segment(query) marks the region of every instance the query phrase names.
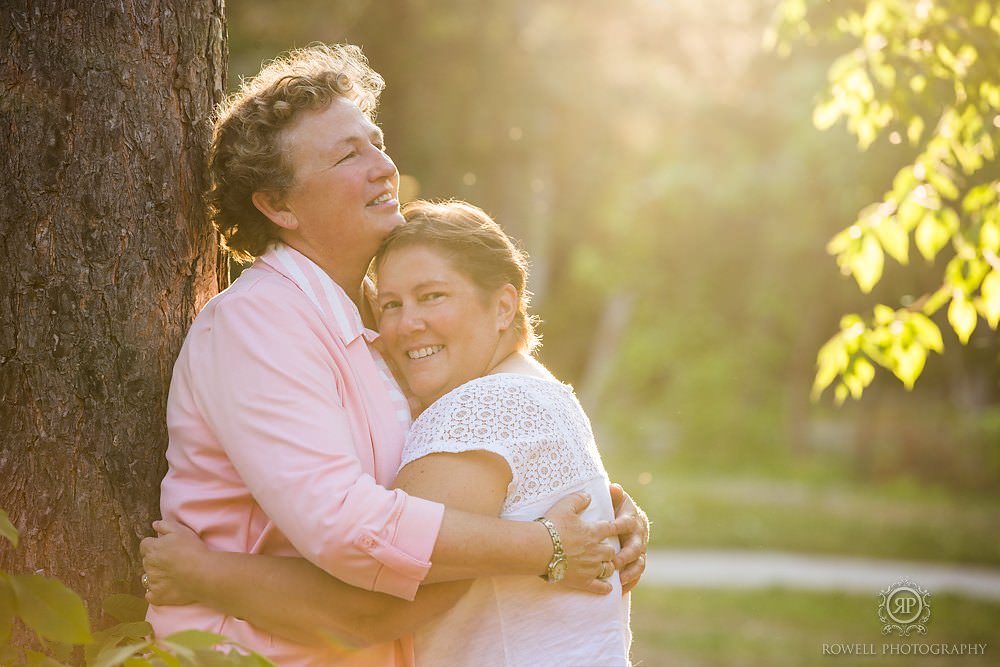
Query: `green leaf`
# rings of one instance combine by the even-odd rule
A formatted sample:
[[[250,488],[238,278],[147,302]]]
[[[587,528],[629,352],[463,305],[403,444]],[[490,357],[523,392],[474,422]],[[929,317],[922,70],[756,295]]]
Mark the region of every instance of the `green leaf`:
[[[901,226],[905,230],[910,231],[916,228],[920,222],[928,213],[927,209],[919,204],[912,197],[906,197],[899,206],[896,218]]]
[[[963,345],[967,343],[976,326],[978,319],[977,313],[973,304],[963,295],[956,295],[952,300],[948,310],[948,319]]]
[[[890,218],[882,221],[875,229],[878,238],[886,252],[899,263],[904,265],[908,263],[908,256],[909,238],[907,233],[899,223]]]
[[[856,236],[858,232],[855,232],[856,226],[851,227],[843,230],[835,235],[828,243],[826,247],[827,252],[832,255],[838,255],[850,249],[857,241]]]
[[[833,381],[846,367],[849,361],[849,357],[843,336],[839,334],[829,340],[820,350],[817,357],[817,371],[814,381],[812,392],[812,400],[817,400],[825,388],[830,385]]]
[[[868,235],[863,240],[860,252],[853,257],[852,264],[852,272],[862,292],[869,293],[881,278],[884,265],[884,256],[881,246],[873,236]]]
[[[877,129],[875,123],[867,118],[863,118],[858,120],[855,127],[855,133],[858,139],[858,143],[859,149],[863,151],[868,149],[877,137]]]
[[[943,353],[943,340],[939,327],[931,319],[920,313],[913,313],[909,316],[908,321],[915,333],[917,340],[927,348],[939,353]]]
[[[997,183],[985,183],[977,186],[969,190],[963,200],[962,206],[964,211],[967,213],[980,210],[995,203],[997,199]]]
[[[983,280],[981,287],[981,311],[992,329],[996,329],[1000,320],[1000,270],[994,268]]]
[[[911,389],[924,368],[926,357],[926,350],[921,344],[917,343],[906,347],[897,347],[892,350],[891,355],[895,362],[893,372],[903,383],[907,389]]]
[[[911,145],[917,145],[923,133],[925,126],[923,119],[919,116],[913,116],[908,122],[906,131],[908,139]]]
[[[147,621],[132,621],[134,622],[121,623],[101,631],[94,633],[94,641],[102,643],[102,646],[94,647],[99,650],[93,651],[94,655],[104,649],[106,645],[118,645],[122,639],[137,640],[144,640],[152,636],[153,632],[152,626]]]
[[[0,509],[0,536],[5,538],[12,543],[13,547],[17,548],[19,544],[19,534],[16,528],[12,523],[4,510]]]
[[[277,665],[273,662],[264,656],[257,653],[253,653],[249,656],[253,658],[257,666],[258,667],[277,667]]]
[[[932,261],[937,254],[947,243],[951,237],[951,233],[943,220],[938,215],[925,215],[917,227],[915,234],[915,242],[919,251],[928,261]]]
[[[896,320],[896,311],[889,307],[883,304],[877,304],[874,308],[874,315],[875,323],[880,326],[885,326]]]
[[[859,358],[855,361],[854,368],[855,374],[861,379],[863,386],[867,387],[873,380],[875,376],[875,368],[866,358]]]
[[[813,122],[815,127],[820,130],[824,130],[828,129],[834,125],[842,114],[842,110],[836,101],[831,100],[826,102],[818,104],[814,109],[813,114]]]
[[[948,175],[939,169],[928,170],[926,175],[928,181],[942,197],[950,199],[955,199],[959,197],[959,192],[958,188]]]
[[[35,575],[20,575],[9,577],[15,595],[17,612],[21,619],[42,638],[69,644],[85,644],[91,641],[89,623],[84,605],[80,597],[57,580]]]
[[[26,651],[27,660],[26,665],[30,667],[68,667],[63,663],[59,662],[42,653],[30,650]]]
[[[986,220],[983,224],[980,230],[979,245],[980,251],[984,252],[988,251],[996,253],[1000,250],[1000,224],[992,220]]]
[[[981,27],[987,26],[994,11],[991,5],[991,3],[985,0],[976,3],[972,19],[972,24]]]
[[[163,649],[163,647],[153,644],[148,647],[149,651],[159,659],[163,664],[156,662],[157,667],[181,667],[181,660],[175,655]],[[185,664],[190,664],[197,665],[194,653],[183,647],[179,647],[185,656]]]
[[[208,632],[197,630],[187,630],[171,634],[163,639],[163,641],[182,646],[194,650],[210,649],[218,645],[227,643],[228,640],[223,636]]]
[[[96,657],[92,663],[89,663],[88,667],[115,667],[119,665],[128,658],[133,656],[149,647],[149,642],[141,642],[113,648],[100,652]]]
[[[134,621],[140,621],[144,620],[148,609],[148,604],[146,600],[137,596],[125,594],[114,594],[106,598],[102,603],[102,609],[110,615],[116,620],[122,623]]]

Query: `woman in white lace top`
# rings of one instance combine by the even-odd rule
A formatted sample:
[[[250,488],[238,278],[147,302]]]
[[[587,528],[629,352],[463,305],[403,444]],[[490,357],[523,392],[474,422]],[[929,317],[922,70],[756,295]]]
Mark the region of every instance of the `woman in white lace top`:
[[[396,485],[456,508],[518,520],[536,520],[565,495],[582,491],[592,499],[582,515],[587,521],[614,521],[614,512],[607,478],[588,419],[570,387],[558,381],[530,355],[538,343],[527,308],[526,257],[482,210],[461,202],[414,202],[404,210],[408,223],[389,234],[375,258],[381,342],[420,411],[407,437]],[[545,576],[496,576],[451,585],[450,610],[442,603],[414,623],[416,666],[629,666],[629,601],[611,559],[602,564],[591,593],[555,585],[565,571],[557,534],[548,524],[555,552]],[[321,626],[323,605],[337,604],[308,590],[308,578],[296,578],[275,568],[254,570],[280,581],[297,606],[307,605]],[[188,595],[217,606],[222,594],[203,572],[174,568],[186,582]],[[274,617],[257,616],[261,605],[236,587],[226,592],[231,600],[244,597],[247,620],[275,625]],[[174,552],[173,561],[198,562],[195,552]],[[375,617],[372,622],[393,628],[394,619]],[[608,538],[609,554],[617,550],[617,540]]]
[[[387,347],[414,395],[430,403],[409,429],[398,482],[420,475],[433,475],[443,459],[474,459],[460,471],[467,476],[468,493],[482,496],[484,488],[502,518],[532,521],[568,492],[585,491],[593,498],[585,513],[592,521],[614,517],[607,479],[588,419],[569,385],[562,384],[529,355],[537,343],[527,311],[525,258],[483,211],[461,202],[440,204],[418,203],[407,210],[408,223],[391,234],[376,257],[380,330]],[[615,593],[605,597],[556,587],[536,576],[479,578],[455,606],[416,631],[417,665],[626,665],[630,640],[628,595],[622,595],[618,574],[607,572]]]

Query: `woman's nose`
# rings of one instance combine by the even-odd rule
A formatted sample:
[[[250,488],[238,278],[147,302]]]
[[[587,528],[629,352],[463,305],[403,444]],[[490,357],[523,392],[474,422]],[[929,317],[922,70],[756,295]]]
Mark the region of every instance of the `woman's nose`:
[[[425,327],[424,321],[418,312],[404,307],[400,323],[400,327],[403,333],[412,333],[422,331]]]
[[[395,177],[397,170],[396,166],[388,154],[382,150],[376,150],[374,158],[374,163],[371,170],[372,176],[372,180],[377,180],[385,178],[391,178]]]

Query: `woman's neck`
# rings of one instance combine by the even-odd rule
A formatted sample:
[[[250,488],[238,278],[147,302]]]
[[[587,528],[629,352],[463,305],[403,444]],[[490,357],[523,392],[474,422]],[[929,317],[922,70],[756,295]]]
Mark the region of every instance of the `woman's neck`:
[[[555,380],[556,378],[538,361],[525,352],[516,350],[501,361],[488,371],[487,375],[502,373],[510,373],[546,379]]]
[[[296,250],[322,269],[335,283],[341,287],[358,308],[362,311],[362,284],[370,262],[349,258],[323,255],[316,248],[298,238],[290,238],[286,236],[280,240],[290,247]]]

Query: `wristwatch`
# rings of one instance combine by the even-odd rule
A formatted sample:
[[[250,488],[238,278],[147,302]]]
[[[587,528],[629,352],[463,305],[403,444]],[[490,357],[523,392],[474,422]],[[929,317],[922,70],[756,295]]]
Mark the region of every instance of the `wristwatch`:
[[[567,561],[558,531],[553,523],[545,517],[536,518],[536,521],[542,523],[548,531],[553,544],[553,555],[548,565],[546,574],[540,576],[547,581],[551,583],[556,583],[562,580],[566,573],[567,565]]]

